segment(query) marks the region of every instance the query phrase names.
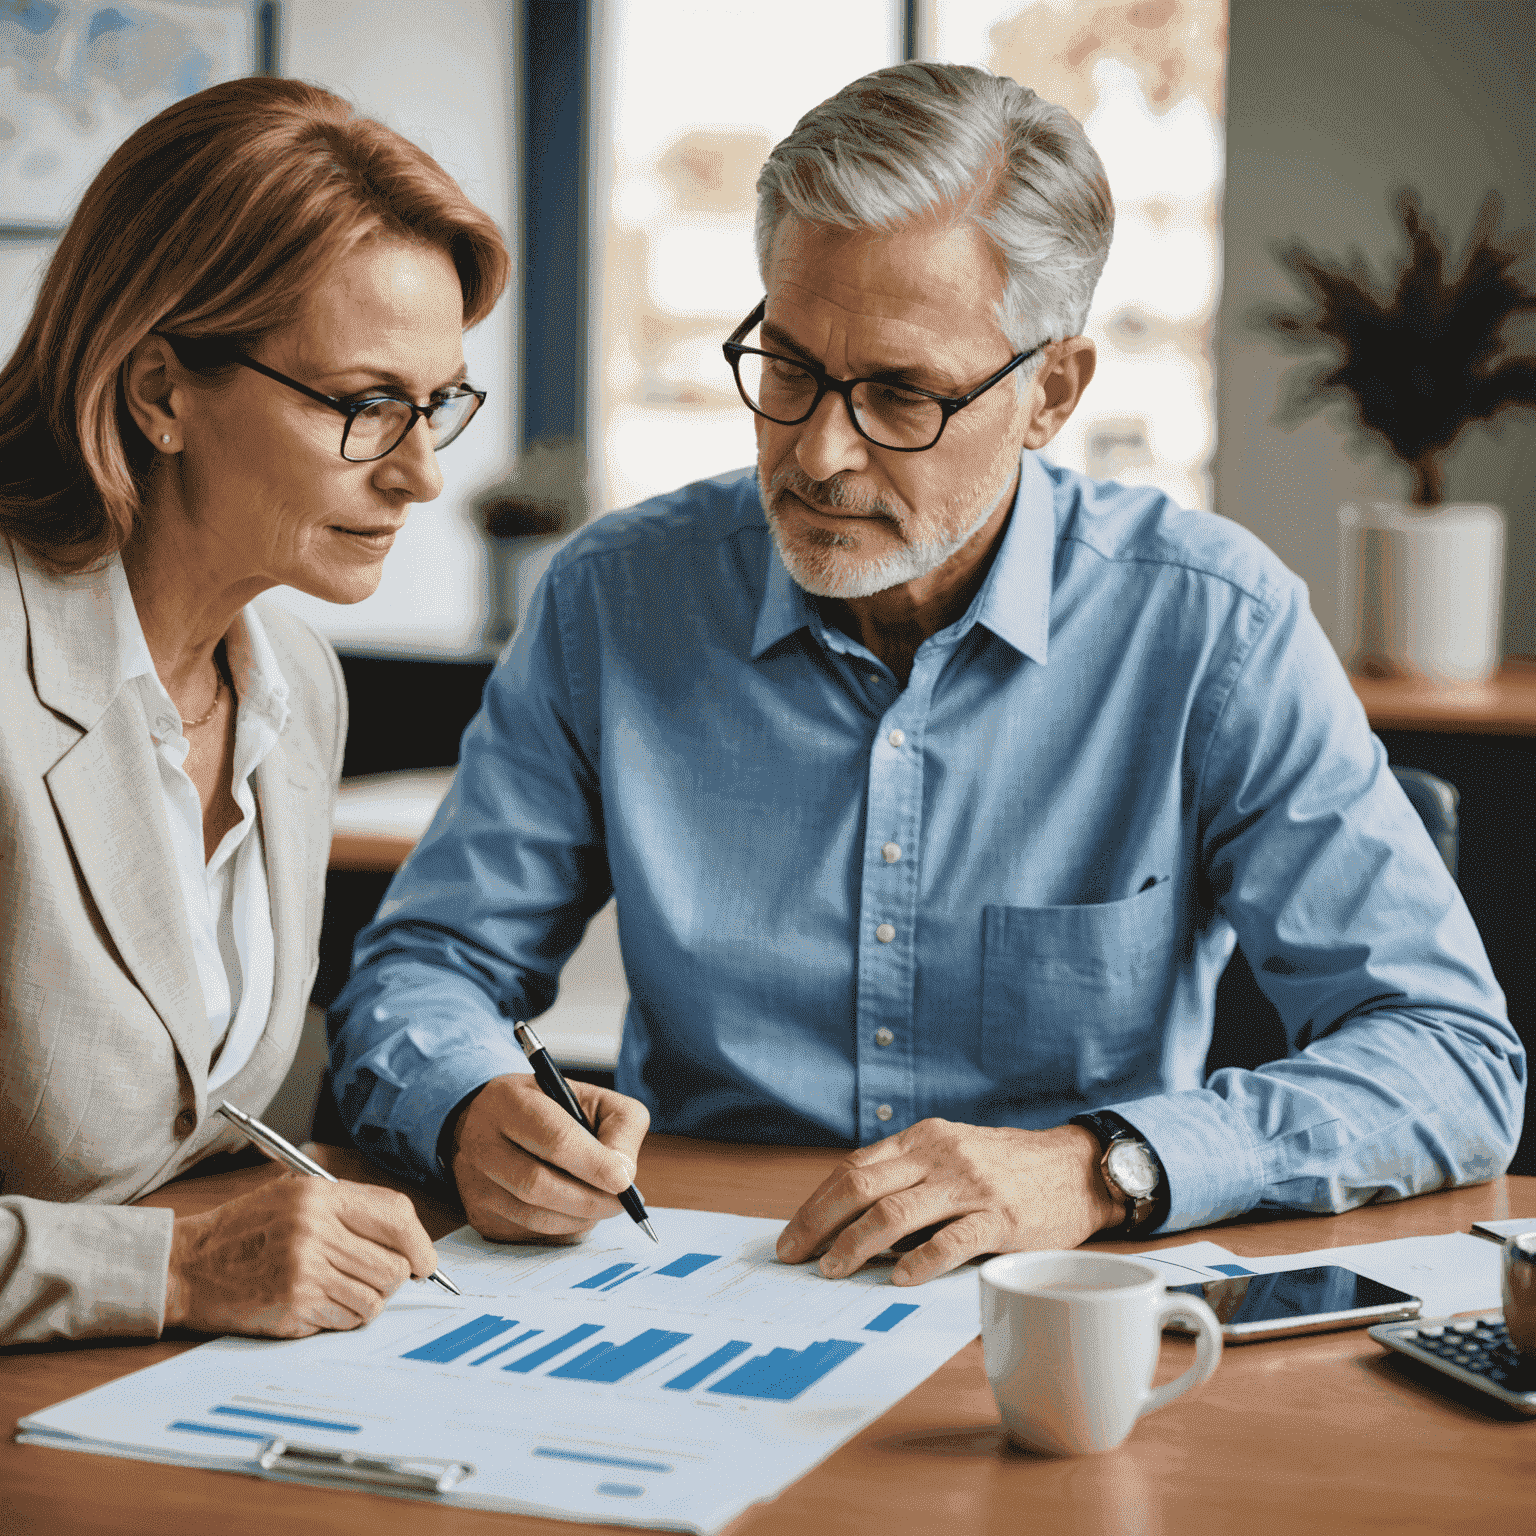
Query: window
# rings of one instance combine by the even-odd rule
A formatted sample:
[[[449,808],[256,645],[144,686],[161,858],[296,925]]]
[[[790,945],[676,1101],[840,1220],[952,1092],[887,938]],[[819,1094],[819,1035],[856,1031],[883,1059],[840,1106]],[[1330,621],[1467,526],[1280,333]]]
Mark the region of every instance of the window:
[[[924,54],[936,58],[984,65],[1065,106],[1081,122],[1106,166],[1117,212],[1114,240],[1085,332],[1098,344],[1098,371],[1072,420],[1045,452],[1054,461],[1101,478],[1157,485],[1187,507],[1211,507],[1210,461],[1216,444],[1212,340],[1220,283],[1220,202],[1224,168],[1223,112],[1227,9],[1225,0],[1032,0],[934,0],[928,8]]]
[[[762,294],[753,241],[756,176],[770,149],[805,111],[860,75],[900,60],[902,7],[890,0],[781,0],[771,8],[736,0],[681,4],[676,0],[615,0],[606,7],[599,50],[601,106],[594,167],[607,220],[594,222],[595,303],[591,409],[593,466],[603,481],[597,504],[612,509],[755,460],[752,418],[737,396],[719,345]]]

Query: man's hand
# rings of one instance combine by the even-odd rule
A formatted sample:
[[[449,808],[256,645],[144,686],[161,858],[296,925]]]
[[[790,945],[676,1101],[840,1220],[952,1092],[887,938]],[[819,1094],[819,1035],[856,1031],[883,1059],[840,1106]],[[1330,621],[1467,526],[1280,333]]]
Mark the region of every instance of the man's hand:
[[[436,1270],[435,1250],[406,1195],[372,1186],[289,1174],[205,1213],[175,1220],[167,1284],[165,1324],[218,1334],[230,1332],[282,1338],[304,1337],[326,1329],[352,1329],[372,1319],[409,1275],[424,1277]]]
[[[594,1137],[544,1094],[531,1074],[514,1073],[491,1080],[460,1111],[452,1133],[449,1165],[470,1222],[483,1236],[498,1240],[574,1241],[600,1220],[623,1212],[617,1196],[633,1182],[638,1150],[650,1123],[648,1110],[637,1101],[607,1089],[574,1081],[569,1086],[598,1134]]]
[[[976,1127],[929,1118],[896,1135],[853,1152],[802,1205],[779,1238],[776,1252],[782,1262],[797,1263],[824,1251],[820,1270],[830,1278],[847,1276],[909,1234],[943,1223],[937,1232],[899,1260],[891,1278],[898,1285],[921,1284],[981,1254],[1076,1246],[1096,1232],[1125,1220],[1124,1204],[1110,1196],[1099,1168],[1101,1154],[1097,1139],[1083,1127],[1068,1125],[1045,1131]]]

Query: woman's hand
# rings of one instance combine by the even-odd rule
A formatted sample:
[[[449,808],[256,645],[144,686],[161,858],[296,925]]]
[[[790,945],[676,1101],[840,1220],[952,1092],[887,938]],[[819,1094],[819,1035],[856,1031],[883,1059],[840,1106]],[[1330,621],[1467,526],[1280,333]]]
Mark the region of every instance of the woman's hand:
[[[427,1277],[437,1268],[435,1252],[406,1195],[371,1186],[289,1174],[200,1215],[178,1218],[174,1224],[166,1297],[165,1326],[293,1339],[328,1329],[352,1329],[372,1319],[408,1276]]]

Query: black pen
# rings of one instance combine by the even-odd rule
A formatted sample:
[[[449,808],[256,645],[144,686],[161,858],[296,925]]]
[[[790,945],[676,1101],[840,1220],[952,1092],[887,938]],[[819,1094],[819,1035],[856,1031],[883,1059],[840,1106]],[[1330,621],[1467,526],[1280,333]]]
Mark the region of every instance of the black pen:
[[[528,1060],[538,1085],[548,1097],[563,1108],[595,1138],[596,1133],[540,1039],[528,1024],[519,1022],[514,1025],[514,1035]],[[659,1244],[659,1240],[649,1220],[639,1191],[632,1185],[617,1197],[624,1209],[651,1239]]]

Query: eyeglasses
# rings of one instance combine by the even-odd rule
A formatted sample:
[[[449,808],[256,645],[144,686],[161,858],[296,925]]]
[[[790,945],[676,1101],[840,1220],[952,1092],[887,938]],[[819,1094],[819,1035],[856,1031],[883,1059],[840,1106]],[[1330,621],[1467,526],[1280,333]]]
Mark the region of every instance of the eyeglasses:
[[[462,433],[486,399],[486,392],[466,385],[452,385],[425,407],[395,396],[378,395],[348,402],[321,393],[249,357],[225,347],[217,339],[177,336],[156,331],[155,335],[167,341],[184,366],[207,367],[222,362],[236,363],[284,385],[345,417],[339,451],[349,462],[369,462],[387,456],[402,444],[420,419],[426,419],[434,450],[441,451]]]
[[[890,376],[840,380],[832,378],[815,362],[792,359],[741,345],[742,339],[761,323],[767,309],[765,297],[722,346],[742,399],[755,413],[779,424],[796,425],[811,418],[828,392],[840,394],[855,431],[877,446],[899,452],[921,452],[935,446],[950,418],[993,387],[1043,348],[1044,342],[1017,356],[967,394],[951,398],[893,381]]]

